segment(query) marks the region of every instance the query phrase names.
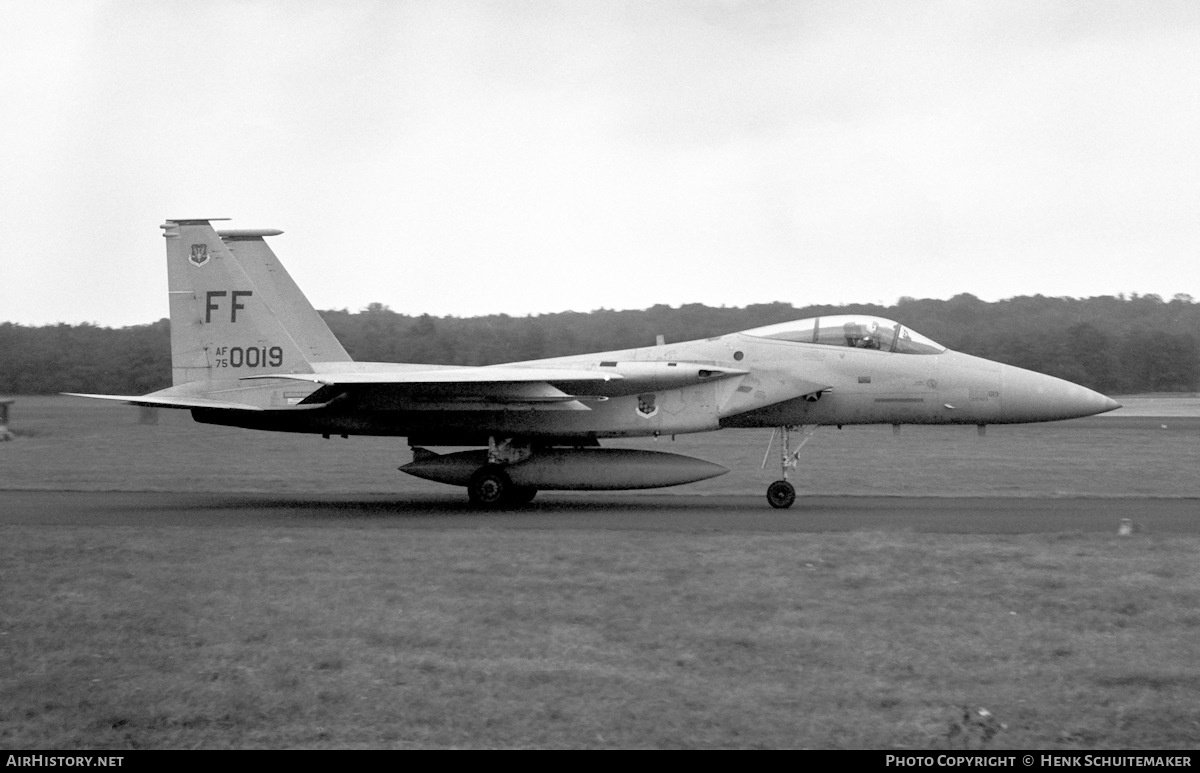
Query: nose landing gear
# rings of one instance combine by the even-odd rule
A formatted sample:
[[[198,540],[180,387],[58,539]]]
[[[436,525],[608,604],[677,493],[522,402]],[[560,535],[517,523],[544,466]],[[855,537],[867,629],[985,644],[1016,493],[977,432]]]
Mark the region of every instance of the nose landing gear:
[[[795,487],[788,480],[789,475],[797,469],[800,450],[814,435],[817,425],[806,425],[802,428],[805,436],[793,451],[790,447],[790,432],[798,427],[785,425],[773,431],[762,465],[765,468],[776,433],[782,431],[782,445],[780,458],[782,479],[774,482],[767,488],[767,501],[775,509],[788,509],[794,504],[796,497]]]

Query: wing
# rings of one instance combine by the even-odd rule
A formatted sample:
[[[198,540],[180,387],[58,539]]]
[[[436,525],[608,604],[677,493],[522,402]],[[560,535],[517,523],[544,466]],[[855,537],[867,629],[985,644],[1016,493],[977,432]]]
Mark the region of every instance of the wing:
[[[359,408],[370,410],[471,411],[525,410],[590,411],[589,404],[618,397],[746,376],[749,371],[702,362],[672,361],[603,361],[558,364],[552,367],[517,365],[470,367],[391,366],[384,364],[314,363],[314,373],[280,373],[249,376],[233,381],[187,384],[142,396],[100,395],[69,393],[73,396],[113,400],[141,406],[181,408],[201,408],[247,411],[279,411],[312,410],[330,407],[352,397]],[[799,382],[790,385],[789,397],[820,391],[826,386]],[[738,390],[735,413],[758,407],[761,402]],[[286,392],[287,384],[297,382],[311,385],[299,392]]]
[[[587,403],[641,392],[684,387],[692,384],[744,375],[748,372],[704,363],[639,361],[623,362],[584,363],[574,367],[499,366],[444,368],[421,370],[353,370],[247,376],[246,381],[277,379],[308,382],[323,385],[307,400],[325,404],[346,392],[369,398],[374,405],[401,410],[492,410],[525,407],[537,410],[589,410]]]
[[[281,379],[312,382],[330,386],[337,385],[370,384],[382,385],[461,384],[551,383],[560,382],[585,383],[602,383],[623,378],[619,373],[603,373],[563,368],[500,367],[488,367],[439,368],[426,370],[356,370],[336,372],[266,374],[246,377],[242,380]]]

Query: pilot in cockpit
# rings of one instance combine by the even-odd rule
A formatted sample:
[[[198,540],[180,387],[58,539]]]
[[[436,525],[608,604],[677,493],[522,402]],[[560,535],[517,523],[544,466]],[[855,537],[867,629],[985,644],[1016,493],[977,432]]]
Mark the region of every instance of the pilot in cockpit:
[[[881,349],[878,334],[878,323],[872,323],[870,330],[864,330],[864,326],[854,322],[846,322],[843,327],[846,343],[849,347],[858,348]]]

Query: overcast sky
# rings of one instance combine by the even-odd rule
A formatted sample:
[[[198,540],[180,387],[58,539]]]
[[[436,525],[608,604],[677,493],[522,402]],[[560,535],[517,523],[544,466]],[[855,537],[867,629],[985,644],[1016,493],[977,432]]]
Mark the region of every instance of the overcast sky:
[[[1200,2],[1151,1],[713,2],[292,0],[266,1],[0,0],[0,322],[142,324],[168,315],[162,223],[167,218],[230,217],[227,227],[283,229],[272,245],[317,307],[358,309],[377,301],[403,313],[515,315],[698,302],[707,304],[894,302],[901,296],[946,298],[965,291],[990,300],[1035,293],[1084,297],[1125,292],[1200,295]]]

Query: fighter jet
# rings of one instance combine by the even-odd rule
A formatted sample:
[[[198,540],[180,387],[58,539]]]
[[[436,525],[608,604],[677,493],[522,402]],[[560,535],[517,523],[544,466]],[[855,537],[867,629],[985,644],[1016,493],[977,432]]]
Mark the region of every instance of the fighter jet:
[[[279,230],[215,230],[210,219],[170,219],[163,225],[168,265],[173,386],[147,395],[80,395],[149,406],[188,409],[197,422],[261,430],[338,435],[407,437],[414,459],[399,469],[412,475],[466,488],[470,502],[489,509],[529,502],[539,490],[618,490],[672,486],[727,473],[722,465],[678,454],[600,446],[604,439],[708,432],[731,428],[772,428],[782,434],[781,477],[767,489],[769,505],[788,509],[795,501],[794,475],[799,451],[791,435],[799,428],[861,424],[976,424],[1040,422],[1088,416],[1120,407],[1113,399],[1064,380],[950,350],[895,321],[858,314],[809,318],[694,341],[478,367],[352,361],[264,240]],[[429,447],[473,449],[438,454]]]

